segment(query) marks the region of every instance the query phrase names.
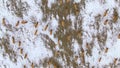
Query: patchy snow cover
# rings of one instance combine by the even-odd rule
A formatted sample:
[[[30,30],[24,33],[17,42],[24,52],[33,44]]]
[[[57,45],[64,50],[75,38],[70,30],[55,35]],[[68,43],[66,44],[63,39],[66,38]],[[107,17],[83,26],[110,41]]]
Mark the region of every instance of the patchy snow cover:
[[[78,3],[82,0],[74,0],[75,3]]]
[[[46,48],[44,43],[43,42],[40,37],[36,37],[34,34],[35,30],[36,30],[30,18],[32,16],[34,16],[38,22],[39,21],[40,21],[42,17],[42,13],[41,10],[38,9],[37,4],[36,6],[33,0],[25,0],[30,6],[30,8],[28,12],[28,13],[27,17],[26,15],[23,16],[23,20],[27,20],[28,23],[24,24],[22,24],[20,23],[18,27],[15,26],[17,22],[18,21],[22,22],[22,19],[17,17],[10,13],[11,12],[7,10],[4,5],[2,1],[2,0],[0,2],[1,3],[0,8],[1,9],[0,12],[0,21],[1,19],[0,27],[1,25],[0,30],[0,38],[4,37],[5,35],[3,34],[8,34],[9,36],[10,37],[14,36],[16,44],[15,42],[15,45],[12,41],[12,38],[10,38],[10,46],[12,47],[15,52],[16,50],[17,56],[18,54],[17,59],[17,63],[12,62],[9,58],[10,57],[5,56],[5,58],[2,54],[4,53],[4,50],[1,50],[0,53],[0,68],[23,68],[23,65],[27,65],[28,68],[30,68],[31,64],[28,62],[39,64],[39,61],[47,57],[51,57],[52,56],[52,52],[48,49]],[[8,31],[5,30],[7,29],[4,25],[3,27],[2,20],[4,17],[5,19],[6,25],[12,25],[12,29],[13,28],[19,29],[16,31],[12,31],[14,32]],[[25,54],[27,54],[28,59],[24,59]],[[21,44],[19,48],[18,44],[20,44],[17,42],[21,41]],[[20,50],[23,49],[23,53],[21,55]],[[53,20],[53,22],[56,22],[56,20]],[[58,25],[56,24],[57,25],[52,25],[54,26]],[[38,30],[41,31],[42,33],[42,30]]]
[[[34,34],[35,30],[38,30],[38,34],[41,33],[48,35],[51,39],[55,42],[57,42],[57,38],[56,40],[53,35],[50,35],[49,30],[43,31],[43,28],[46,27],[44,26],[48,24],[52,25],[47,28],[51,28],[53,30],[53,34],[57,29],[58,25],[58,21],[52,15],[52,19],[51,19],[46,22],[42,22],[42,18],[43,14],[40,8],[39,10],[38,7],[34,2],[33,0],[23,0],[21,1],[26,2],[30,5],[30,9],[27,11],[27,15],[25,15],[24,14],[23,19],[28,21],[28,23],[24,24],[19,24],[19,25],[17,28],[15,25],[19,19],[20,22],[22,19],[17,17],[10,13],[4,5],[2,0],[0,0],[0,19],[1,21],[4,17],[5,18],[6,24],[9,25],[9,24],[12,25],[12,28],[16,28],[19,30],[11,32],[6,30],[7,29],[1,22],[0,25],[0,38],[2,38],[6,35],[3,35],[7,33],[9,36],[10,37],[14,36],[15,40],[16,40],[14,45],[11,39],[10,41],[10,45],[13,49],[13,50],[17,52],[17,63],[13,63],[6,55],[5,58],[2,54],[4,53],[4,49],[1,48],[0,51],[0,66],[1,68],[5,68],[5,64],[7,68],[22,68],[24,64],[25,65],[28,65],[28,68],[30,68],[30,65],[32,65],[28,62],[32,62],[38,64],[40,63],[38,62],[46,57],[50,57],[53,55],[51,51],[50,50],[46,48],[44,43],[39,36],[35,35]],[[89,27],[96,23],[94,17],[100,14],[103,15],[106,9],[109,9],[108,16],[104,17],[99,23],[101,23],[100,26],[100,31],[104,30],[103,29],[103,27],[106,27],[110,30],[108,31],[107,32],[107,39],[105,45],[106,45],[101,53],[99,53],[100,47],[98,43],[97,39],[94,40],[95,46],[93,46],[92,52],[92,56],[85,56],[85,61],[90,63],[90,66],[101,67],[105,65],[108,65],[113,62],[115,58],[120,58],[120,39],[117,39],[117,38],[119,31],[120,26],[119,21],[117,24],[113,25],[114,28],[118,28],[117,33],[113,34],[112,33],[112,32],[109,25],[105,25],[103,24],[104,20],[109,19],[111,19],[113,8],[118,7],[118,4],[113,0],[106,0],[106,2],[107,3],[103,4],[102,0],[86,0],[86,6],[82,15],[83,15],[84,19],[83,20],[83,25],[82,25],[84,30],[83,37],[83,41],[84,41],[83,45],[92,41],[93,41],[92,36],[93,35],[97,35],[97,30],[93,28],[95,27]],[[32,21],[31,18],[32,17],[36,19],[36,21],[40,21],[43,23],[39,23],[39,27],[35,29]],[[79,45],[75,40],[74,42],[74,52],[80,51],[79,50]],[[48,5],[50,9],[51,5],[51,4],[55,2],[55,0],[48,0]],[[69,16],[72,21],[73,23],[75,20],[75,16],[71,15]],[[107,46],[109,50],[106,54],[104,51],[104,50]],[[21,46],[19,47],[18,45],[18,41],[21,41]],[[28,59],[24,59],[24,55],[27,54]],[[20,49],[23,49],[23,54],[20,54]],[[77,3],[81,1],[79,0],[73,0]],[[101,56],[101,62],[98,62],[98,61]],[[57,50],[59,50],[59,47],[56,47]],[[82,63],[78,60],[77,61],[78,63]],[[119,12],[120,14],[120,12],[119,8],[117,8]],[[113,35],[117,37],[113,38]],[[85,45],[84,48],[85,49],[86,49]],[[63,65],[65,64],[61,62]],[[114,29],[113,31],[115,31]],[[54,43],[56,44],[58,43]]]
[[[51,8],[51,6],[54,2],[55,3],[56,0],[49,0],[48,3],[48,7]]]
[[[110,13],[114,11],[111,10],[117,6],[117,5],[114,0],[106,0],[106,3],[104,4],[101,3],[97,0],[96,0],[86,3],[86,7],[84,11],[86,12],[83,13],[84,17],[84,22],[83,24],[84,28],[83,26],[84,32],[85,30],[88,34],[85,33],[84,36],[84,40],[86,40],[88,42],[92,41],[92,35],[96,35],[97,32],[95,31],[97,30],[92,27],[88,27],[91,25],[94,25],[96,23],[94,17],[100,14],[103,15],[106,9],[109,9],[108,16],[104,18],[103,19],[103,20],[105,19],[111,19],[111,15],[114,13]],[[120,51],[119,44],[120,40],[118,40],[120,39],[116,40],[118,36],[119,35],[115,35],[113,36],[111,32],[112,31],[107,31],[107,38],[106,45],[104,46],[108,47],[108,53],[104,53],[104,52],[103,50],[101,54],[99,54],[99,49],[98,45],[99,45],[97,41],[94,42],[96,42],[96,46],[94,46],[92,52],[93,56],[89,57],[88,58],[87,56],[88,60],[85,60],[89,62],[91,66],[100,67],[104,65],[109,65],[111,62],[112,64],[115,59],[116,58],[120,58],[119,49]],[[103,22],[104,21],[98,23],[102,23],[99,25],[102,25],[102,26],[100,27],[102,27],[101,30],[103,30],[103,28],[104,24],[103,26],[102,24]],[[117,28],[117,26],[119,30],[119,26],[115,25],[113,27]],[[100,62],[98,62],[100,57],[102,58]],[[105,27],[108,27],[106,24]],[[110,29],[109,27],[108,29]],[[111,37],[112,35],[112,39]]]

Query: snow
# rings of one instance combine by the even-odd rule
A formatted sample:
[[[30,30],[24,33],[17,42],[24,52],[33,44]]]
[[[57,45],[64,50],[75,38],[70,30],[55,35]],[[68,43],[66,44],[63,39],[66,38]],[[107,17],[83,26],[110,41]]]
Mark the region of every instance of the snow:
[[[48,49],[44,46],[46,46],[45,44],[39,35],[41,33],[47,35],[51,38],[51,40],[55,42],[55,43],[57,46],[58,39],[53,37],[55,36],[53,35],[57,29],[59,21],[58,23],[58,21],[59,17],[55,18],[52,15],[50,20],[49,18],[47,21],[48,22],[42,22],[43,13],[42,12],[40,8],[38,8],[38,5],[33,1],[35,0],[22,0],[22,2],[27,2],[30,6],[29,10],[27,11],[27,15],[24,14],[22,19],[14,15],[9,11],[7,9],[4,5],[3,0],[0,0],[0,22],[2,22],[2,20],[4,17],[7,25],[11,25],[13,26],[10,28],[15,29],[14,28],[18,29],[17,31],[13,30],[14,31],[7,31],[7,29],[11,29],[9,28],[8,28],[1,23],[0,24],[0,39],[2,39],[4,37],[6,33],[9,35],[10,41],[10,45],[17,54],[17,63],[12,62],[8,56],[3,57],[5,56],[1,55],[3,54],[5,50],[1,48],[0,51],[0,66],[1,68],[5,68],[5,64],[7,68],[22,68],[24,64],[25,65],[28,65],[28,68],[30,68],[30,65],[32,65],[28,62],[40,64],[39,63],[39,61],[42,60],[47,57],[52,57],[53,55],[52,51]],[[106,19],[111,20],[113,13],[113,8],[115,8],[117,7],[119,14],[120,12],[118,5],[114,0],[106,0],[106,3],[104,4],[100,1],[102,0],[86,0],[86,6],[82,13],[83,19],[83,25],[82,23],[83,29],[83,47],[86,51],[87,48],[85,47],[86,43],[90,43],[90,42],[94,41],[95,46],[93,46],[92,52],[92,56],[86,56],[85,54],[85,61],[90,63],[90,66],[101,67],[105,65],[108,65],[113,62],[115,58],[120,58],[120,39],[116,38],[119,36],[117,36],[120,30],[119,24],[120,24],[118,21],[117,24],[113,24],[113,28],[114,33],[110,28],[110,25],[104,25],[103,23]],[[96,24],[95,20],[95,16],[100,15],[98,14],[102,15],[102,18],[100,22],[99,22],[100,24],[101,22],[99,31],[102,32],[104,27],[108,29],[107,32],[107,39],[103,49],[104,50],[100,52],[102,53],[99,53],[100,49],[100,47],[96,38],[94,39],[93,40],[93,35],[97,36],[97,31],[92,25]],[[73,45],[73,50],[74,52],[78,52],[80,50],[79,45],[75,39]],[[74,27],[75,17],[74,15],[70,15],[66,18],[69,19],[69,17],[72,22],[72,28],[75,29]],[[18,20],[20,21],[25,20],[29,23],[23,24],[20,23],[18,27],[15,26],[15,25]],[[48,0],[48,3],[47,5],[50,9],[51,7],[52,3],[56,2],[56,0]],[[35,22],[39,22],[39,26],[36,28],[34,27],[33,22],[34,18],[35,20]],[[103,15],[106,9],[109,9],[108,14],[107,16],[103,17]],[[50,25],[46,31],[43,30],[46,24],[50,24]],[[16,37],[15,38],[15,42],[17,43],[13,43],[11,39],[12,36]],[[50,32],[50,28],[51,29],[53,30],[53,34],[51,36]],[[74,0],[74,2],[78,3],[82,0]],[[35,30],[39,30],[38,31],[37,35],[34,35]],[[57,47],[56,45],[56,50],[63,50],[61,49],[60,49],[58,45]],[[105,53],[105,48],[108,47],[108,51],[109,52]],[[24,59],[24,55],[27,54],[28,59]],[[18,46],[18,41],[21,41],[21,46]],[[20,54],[20,49],[23,49],[23,54]],[[67,63],[62,63],[62,59],[59,59],[62,64],[63,65]],[[76,61],[80,64],[81,63],[80,59]],[[100,62],[98,62],[98,61],[100,57],[102,58]],[[4,1],[5,2],[8,0]],[[60,43],[62,43],[61,41]],[[41,4],[41,1],[40,2]],[[115,30],[116,29],[118,30]]]
[[[52,20],[50,20],[51,26],[50,27],[53,31],[54,29],[54,33],[57,29],[58,25],[58,20],[53,17],[53,14],[52,16]]]
[[[4,27],[2,23],[0,23],[1,28],[0,33],[0,38],[2,38],[6,33],[10,35],[9,37],[10,37],[14,36],[15,38],[15,42],[17,43],[13,44],[11,39],[10,44],[10,46],[13,46],[13,50],[14,50],[18,53],[17,64],[13,63],[9,58],[9,57],[4,58],[4,56],[2,56],[4,50],[1,52],[0,57],[1,61],[0,59],[0,64],[1,68],[4,68],[4,65],[8,67],[6,68],[14,68],[14,67],[18,68],[22,68],[24,64],[25,65],[28,65],[28,68],[31,64],[28,63],[29,61],[24,59],[23,61],[23,59],[25,54],[29,55],[27,56],[29,60],[31,61],[29,62],[35,62],[39,64],[39,61],[45,58],[46,57],[50,57],[52,56],[52,52],[46,48],[44,43],[43,42],[40,37],[37,37],[37,39],[34,35],[34,31],[37,29],[35,29],[33,24],[31,20],[30,19],[31,15],[32,16],[36,17],[36,20],[39,21],[42,19],[42,14],[41,10],[38,9],[37,4],[36,6],[33,0],[30,1],[28,0],[23,0],[23,2],[27,2],[30,6],[30,8],[27,14],[29,15],[25,15],[24,14],[23,19],[28,21],[29,22],[25,24],[21,24],[21,22],[17,28],[15,25],[19,19],[20,22],[22,19],[17,17],[13,15],[6,9],[5,8],[4,6],[3,8],[3,4],[4,3],[0,2],[1,3],[0,8],[1,9],[0,12],[0,18],[2,21],[2,18],[5,18],[6,24],[9,25],[9,24],[13,26],[11,27],[14,28],[14,27],[18,29],[18,31],[10,32],[11,31],[6,31],[7,28],[5,26]],[[20,52],[20,49],[19,48],[23,48],[23,54],[20,54],[19,50]],[[20,47],[18,46],[18,42],[19,40],[21,41],[21,45]],[[56,23],[56,20],[55,19],[52,21]],[[54,26],[54,27],[58,24],[52,26]]]
[[[75,3],[78,3],[82,0],[74,0]]]
[[[109,9],[110,12],[107,13],[109,13],[107,17],[103,18],[103,20],[106,19],[111,19],[112,13],[113,15],[112,11],[113,13],[112,9],[116,7],[117,5],[114,0],[106,0],[106,3],[104,4],[102,4],[97,0],[89,2],[86,4],[86,7],[84,11],[86,12],[83,13],[84,19],[83,28],[85,32],[83,37],[85,41],[86,40],[88,42],[92,41],[92,37],[93,33],[95,36],[97,32],[94,28],[90,27],[88,26],[90,25],[94,25],[95,23],[95,19],[93,18],[99,14],[103,15],[104,11],[107,9]],[[95,45],[92,51],[92,54],[94,54],[90,57],[86,57],[89,59],[86,61],[90,62],[91,67],[92,66],[96,66],[96,68],[98,64],[100,67],[104,65],[109,65],[110,62],[111,64],[114,60],[114,58],[120,58],[120,54],[118,53],[120,49],[119,46],[120,48],[119,44],[120,40],[117,40],[116,42],[117,35],[114,36],[114,39],[112,34],[110,29],[108,32],[107,30],[107,36],[106,47],[110,48],[109,49],[107,53],[105,55],[104,50],[100,55],[98,51],[100,50],[98,50],[99,48],[97,43],[96,46]],[[99,57],[102,57],[101,62],[98,62]],[[98,22],[101,23],[102,27],[101,25],[101,30],[103,30],[103,27],[102,22]],[[110,26],[108,25],[104,27],[108,27],[106,28],[111,29],[109,28]],[[115,25],[112,27],[118,27],[119,29],[119,26]],[[111,37],[112,35],[112,39]]]
[[[74,15],[71,14],[67,16],[68,21],[70,19],[72,22],[72,26],[70,26],[74,29],[75,29],[74,26],[75,20],[76,20]]]
[[[49,0],[47,5],[50,9],[51,7],[51,5],[56,1],[54,0]]]
[[[72,41],[74,42],[73,46],[74,50],[73,48],[74,52],[78,52],[79,48],[80,50],[79,45],[76,40]]]

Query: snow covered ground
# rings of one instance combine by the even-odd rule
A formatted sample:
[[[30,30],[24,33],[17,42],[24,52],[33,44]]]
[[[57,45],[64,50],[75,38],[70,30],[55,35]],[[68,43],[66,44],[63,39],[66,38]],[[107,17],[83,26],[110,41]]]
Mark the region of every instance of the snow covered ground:
[[[0,68],[54,68],[75,68],[73,67],[80,68],[84,68],[91,67],[89,68],[95,67],[93,68],[114,67],[112,68],[117,67],[119,68],[120,62],[120,43],[120,18],[119,20],[120,12],[120,1],[118,0],[64,0],[12,0],[0,0],[0,23]]]

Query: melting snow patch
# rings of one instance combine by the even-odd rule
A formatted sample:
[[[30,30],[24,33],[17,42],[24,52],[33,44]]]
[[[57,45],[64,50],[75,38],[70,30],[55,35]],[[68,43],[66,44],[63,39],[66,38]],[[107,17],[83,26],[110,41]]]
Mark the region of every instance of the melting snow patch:
[[[29,57],[28,58],[33,61],[36,62],[38,62],[46,57],[51,57],[52,56],[52,52],[49,50],[45,48],[45,44],[41,41],[39,40],[41,39],[38,39],[39,41],[36,40],[35,45],[31,45],[28,47],[26,49],[27,52]]]
[[[75,3],[78,3],[82,0],[74,0]]]
[[[50,28],[55,31],[57,30],[58,24],[58,20],[52,17],[51,23],[51,27]]]
[[[48,7],[51,8],[51,5],[56,1],[54,0],[48,0]]]

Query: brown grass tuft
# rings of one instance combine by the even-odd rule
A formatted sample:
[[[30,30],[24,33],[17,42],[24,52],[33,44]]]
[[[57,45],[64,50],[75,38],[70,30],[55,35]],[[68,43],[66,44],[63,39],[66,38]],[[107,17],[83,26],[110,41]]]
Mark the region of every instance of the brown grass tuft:
[[[2,19],[2,24],[5,26],[6,25],[5,18]]]
[[[34,24],[36,25],[34,25],[36,29],[38,27],[38,23],[38,22]]]
[[[106,54],[108,52],[108,48],[106,48],[105,51]]]
[[[104,12],[103,17],[107,16],[108,10],[108,9]]]
[[[47,24],[44,29],[45,32],[48,27],[48,24]]]
[[[34,35],[37,35],[38,31],[39,30],[35,30]]]
[[[16,26],[16,28],[19,24],[19,21],[17,21]]]
[[[15,39],[13,35],[12,38],[12,42],[15,43]]]
[[[26,24],[28,22],[24,20],[21,21],[22,24]]]

